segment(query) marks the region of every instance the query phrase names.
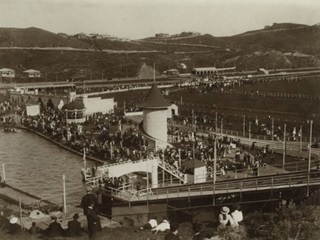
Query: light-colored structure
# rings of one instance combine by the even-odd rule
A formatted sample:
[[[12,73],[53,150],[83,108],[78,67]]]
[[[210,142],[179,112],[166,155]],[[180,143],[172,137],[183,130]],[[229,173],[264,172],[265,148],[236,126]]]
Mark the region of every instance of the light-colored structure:
[[[65,111],[66,121],[68,124],[73,123],[83,123],[85,120],[85,108],[84,104],[80,101],[73,101],[67,104],[66,104],[62,107],[62,111]]]
[[[27,116],[36,116],[40,114],[40,106],[39,102],[37,102],[34,100],[30,98],[25,102],[25,111]]]
[[[89,115],[98,112],[100,112],[104,114],[108,113],[112,113],[114,112],[114,108],[117,104],[114,102],[114,98],[111,98],[103,99],[100,97],[95,97],[91,98],[89,97],[85,94],[83,94],[82,97],[82,101],[85,107],[86,111],[85,110],[85,115]]]
[[[149,141],[153,142],[155,148],[163,148],[168,145],[167,140],[167,111],[171,104],[166,101],[162,95],[158,87],[154,84],[149,91],[144,101],[139,105],[143,110],[143,128],[142,130],[147,137]]]
[[[178,76],[179,74],[179,70],[175,69],[170,69],[163,72],[163,73],[170,76],[175,75],[173,76]]]
[[[1,70],[0,68],[0,73],[1,77],[8,78],[14,78],[15,76],[15,71],[11,69],[7,68],[2,68]]]
[[[182,166],[190,170],[188,171],[193,173],[191,174],[185,174],[185,182],[187,182],[189,184],[197,183],[201,183],[206,182],[206,178],[207,174],[206,165],[205,163],[196,159],[192,159],[194,160],[190,160],[183,163]]]
[[[26,77],[31,78],[37,78],[41,77],[41,72],[37,70],[31,69],[25,71],[22,73],[24,73]]]

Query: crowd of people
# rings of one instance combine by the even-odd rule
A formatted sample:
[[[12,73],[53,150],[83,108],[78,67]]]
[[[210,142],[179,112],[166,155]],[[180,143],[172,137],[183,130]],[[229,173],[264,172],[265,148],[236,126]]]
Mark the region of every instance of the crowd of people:
[[[219,132],[228,130],[238,132],[242,137],[243,133],[243,115],[234,115],[219,113],[216,119],[215,112],[211,111],[207,112],[195,111],[193,115],[191,110],[182,112],[180,109],[181,114],[173,117],[171,125],[180,125],[184,126],[198,130],[207,130],[215,131],[215,126],[217,126],[217,131]],[[246,135],[250,134],[249,133],[249,127],[251,136],[256,135],[264,136],[271,140],[273,132],[273,140],[283,140],[284,132],[284,125],[274,124],[272,131],[272,119],[270,116],[264,117],[260,117],[256,116],[252,118],[246,119]],[[286,136],[287,140],[294,141],[298,141],[302,135],[300,128],[297,123],[285,122],[286,126]]]
[[[146,141],[144,141],[144,137],[137,130],[137,126],[129,123],[129,127],[122,129],[123,125],[126,121],[121,115],[113,114],[107,114],[97,113],[87,117],[86,123],[80,124],[66,124],[64,118],[63,113],[58,110],[51,109],[42,112],[40,115],[33,117],[26,116],[21,119],[22,125],[46,135],[55,140],[62,143],[71,148],[80,152],[84,152],[85,150],[87,156],[91,156],[103,160],[111,162],[116,162],[128,160],[137,160],[145,156],[147,149]]]

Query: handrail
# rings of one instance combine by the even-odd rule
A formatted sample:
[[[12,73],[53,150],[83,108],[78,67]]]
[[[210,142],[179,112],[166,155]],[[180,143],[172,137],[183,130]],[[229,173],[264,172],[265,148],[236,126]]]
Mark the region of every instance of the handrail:
[[[320,171],[313,171],[309,174],[306,172],[300,172],[292,174],[285,174],[260,177],[254,178],[244,179],[233,181],[221,181],[214,184],[210,182],[200,184],[186,185],[182,185],[167,187],[158,188],[152,189],[152,196],[158,199],[160,195],[166,195],[169,199],[169,195],[172,194],[177,197],[183,197],[181,196],[190,197],[191,192],[201,193],[201,195],[214,193],[218,191],[226,191],[227,193],[231,191],[240,191],[242,192],[250,190],[250,191],[254,190],[256,191],[260,189],[270,189],[274,190],[275,188],[284,187],[292,187],[310,184],[320,184]],[[310,181],[308,184],[308,177],[310,174]]]

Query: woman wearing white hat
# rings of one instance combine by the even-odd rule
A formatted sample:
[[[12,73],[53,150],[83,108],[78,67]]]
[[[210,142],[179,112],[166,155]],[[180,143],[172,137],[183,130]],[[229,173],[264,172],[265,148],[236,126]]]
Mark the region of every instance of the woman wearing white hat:
[[[230,226],[230,220],[231,216],[229,215],[230,209],[228,207],[224,206],[224,208],[223,206],[219,215],[219,221],[220,225],[225,226],[229,225],[228,224],[228,222]]]
[[[14,216],[13,215],[10,219],[10,225],[8,227],[8,233],[11,234],[16,234],[20,232],[21,230],[21,228],[19,224],[18,223],[18,218]]]

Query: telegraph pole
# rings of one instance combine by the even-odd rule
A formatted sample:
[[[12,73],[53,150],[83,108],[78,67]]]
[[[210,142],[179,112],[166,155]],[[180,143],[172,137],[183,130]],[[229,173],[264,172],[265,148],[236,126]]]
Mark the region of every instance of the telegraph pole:
[[[215,115],[215,131],[217,134],[217,128],[218,122],[217,124],[218,118],[218,114],[216,110]]]
[[[283,174],[285,169],[286,155],[286,124],[284,124],[284,137],[283,152],[283,164],[282,168],[283,172]]]
[[[311,165],[311,156],[312,150],[311,152],[312,138],[312,130],[313,120],[310,120],[310,134],[309,145],[309,149],[308,164],[308,172],[310,175]]]
[[[274,117],[271,118],[272,124],[272,132],[271,130],[272,137],[272,141],[274,141]]]
[[[245,115],[243,115],[243,137],[245,137]]]

